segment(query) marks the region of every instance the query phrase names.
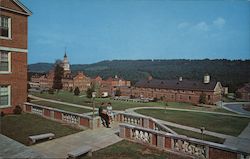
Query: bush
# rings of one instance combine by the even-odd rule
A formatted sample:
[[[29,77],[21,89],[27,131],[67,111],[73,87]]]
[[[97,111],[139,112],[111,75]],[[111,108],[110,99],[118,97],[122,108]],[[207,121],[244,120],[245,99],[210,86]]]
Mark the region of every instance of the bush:
[[[157,102],[158,100],[158,99],[154,97],[152,101],[153,102]]]
[[[80,93],[80,91],[78,87],[76,87],[74,91],[74,95],[78,96]]]
[[[16,114],[21,114],[22,112],[22,108],[18,105],[13,109],[13,113]]]
[[[1,117],[4,117],[5,115],[5,113],[3,112],[1,112]]]
[[[49,94],[54,94],[54,89],[50,88],[48,91]]]
[[[73,92],[73,88],[71,86],[69,92],[73,93],[71,92]]]
[[[31,98],[29,97],[27,97],[27,102],[30,102],[31,100]]]

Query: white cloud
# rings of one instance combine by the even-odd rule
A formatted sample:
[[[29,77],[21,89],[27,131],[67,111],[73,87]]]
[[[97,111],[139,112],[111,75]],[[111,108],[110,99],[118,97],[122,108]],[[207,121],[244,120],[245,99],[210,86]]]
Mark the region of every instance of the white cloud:
[[[211,22],[201,21],[197,23],[193,24],[188,22],[183,22],[179,24],[178,24],[177,28],[180,29],[188,29],[190,28],[194,30],[203,31],[207,31],[215,29],[222,29],[224,26],[226,22],[225,18],[219,17],[218,18],[214,20]]]
[[[213,25],[219,28],[222,28],[225,24],[226,22],[224,18],[219,17],[218,19],[217,17],[217,19],[213,21]]]
[[[178,27],[179,29],[183,29],[189,27],[190,25],[190,24],[186,22],[183,22],[179,24]]]
[[[206,22],[202,21],[204,22],[200,22],[193,27],[196,28],[196,29],[204,31],[208,31],[209,27],[209,26]]]

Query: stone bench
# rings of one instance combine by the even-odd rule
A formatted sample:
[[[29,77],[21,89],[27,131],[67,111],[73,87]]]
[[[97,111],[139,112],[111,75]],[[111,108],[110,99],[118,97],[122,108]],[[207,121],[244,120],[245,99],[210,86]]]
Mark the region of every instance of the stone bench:
[[[69,159],[74,158],[74,159],[81,156],[82,155],[88,153],[88,157],[89,155],[91,158],[92,154],[92,148],[90,146],[84,145],[86,146],[79,147],[79,148],[68,153],[68,157]]]
[[[51,139],[50,140],[54,138],[55,138],[55,134],[51,133],[48,133],[44,134],[30,136],[28,137],[29,141],[29,143],[30,145],[36,143],[37,140],[47,139]]]

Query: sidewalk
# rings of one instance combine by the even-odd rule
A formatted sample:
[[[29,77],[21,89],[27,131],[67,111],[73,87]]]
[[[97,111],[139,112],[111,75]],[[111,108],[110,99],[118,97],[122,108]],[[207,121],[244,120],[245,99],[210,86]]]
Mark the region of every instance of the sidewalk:
[[[88,106],[81,105],[65,102],[63,102],[55,100],[42,98],[34,96],[29,94],[28,97],[29,97],[33,99],[45,101],[55,103],[67,105],[75,107],[89,109],[89,110],[93,110],[93,108]],[[95,110],[98,110],[96,107]]]
[[[171,122],[166,121],[158,119],[156,119],[159,123],[170,126],[182,129],[191,131],[199,133],[201,133],[200,129],[199,128],[189,127],[191,126],[186,126],[178,124]],[[206,135],[208,135],[221,138],[225,139],[230,138],[236,138],[236,137],[229,135],[218,133],[210,131],[205,130],[204,133]],[[142,115],[131,110],[133,109],[134,111],[135,109],[132,108],[132,109],[129,109],[129,111],[126,111],[126,112],[138,115],[145,116],[143,115]],[[154,108],[156,107],[151,107]]]
[[[29,146],[33,149],[43,154],[44,154],[50,158],[65,158],[67,157],[67,153],[80,147],[86,145],[92,147],[92,151],[96,151],[103,148],[116,143],[122,140],[123,139],[114,134],[118,132],[118,123],[114,123],[110,126],[113,128],[106,128],[104,127],[93,130],[89,129],[85,131],[63,137],[45,142],[43,143],[37,144],[33,146]]]
[[[223,143],[228,146],[237,147],[238,149],[243,151],[246,152],[250,153],[250,122],[248,125],[241,133],[237,138],[231,138],[225,139],[227,140]]]

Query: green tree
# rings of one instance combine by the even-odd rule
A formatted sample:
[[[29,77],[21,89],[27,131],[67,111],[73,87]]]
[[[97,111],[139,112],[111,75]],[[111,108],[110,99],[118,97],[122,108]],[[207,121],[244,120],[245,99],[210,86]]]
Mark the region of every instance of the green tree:
[[[61,61],[57,60],[55,66],[54,71],[54,75],[53,84],[52,88],[57,90],[57,92],[63,88],[62,79],[64,71],[64,70],[61,66]]]
[[[115,96],[121,96],[121,92],[120,89],[117,89],[115,92]]]
[[[199,103],[204,104],[206,103],[206,95],[203,93],[201,93],[199,99]]]
[[[80,93],[80,91],[78,87],[76,87],[74,91],[74,95],[78,96]]]
[[[92,88],[94,87],[91,87],[87,89],[86,94],[87,98],[92,98],[92,92],[96,91]]]

